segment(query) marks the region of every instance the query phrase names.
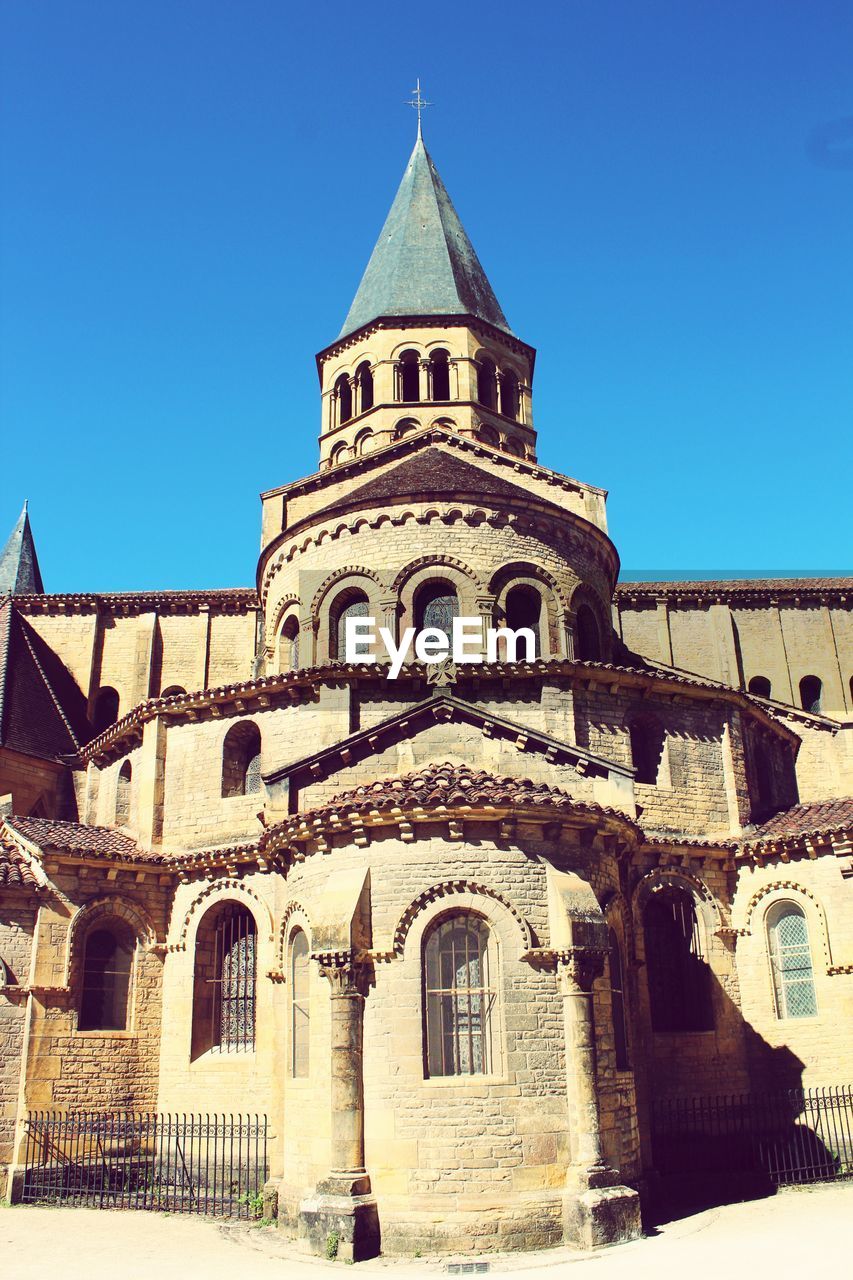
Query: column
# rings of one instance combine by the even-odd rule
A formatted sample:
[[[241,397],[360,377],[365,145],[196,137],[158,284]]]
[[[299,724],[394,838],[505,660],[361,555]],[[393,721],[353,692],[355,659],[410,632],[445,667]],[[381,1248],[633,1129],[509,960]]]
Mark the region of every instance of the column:
[[[574,646],[575,640],[576,614],[575,611],[565,610],[562,613],[562,636],[564,651],[564,655],[569,661],[573,661],[575,657],[575,650]]]
[[[605,1168],[602,1155],[596,1072],[596,1055],[593,998],[593,982],[603,973],[604,957],[603,952],[582,952],[574,948],[561,954],[558,963],[558,976],[563,1003],[566,1051],[567,1090],[571,1131],[573,1179],[589,1186],[601,1186],[613,1181],[613,1175]]]
[[[489,629],[493,626],[493,621],[495,610],[496,596],[476,596],[476,601],[481,623],[481,650],[484,660],[487,658],[487,642]],[[497,660],[501,660],[500,655]]]

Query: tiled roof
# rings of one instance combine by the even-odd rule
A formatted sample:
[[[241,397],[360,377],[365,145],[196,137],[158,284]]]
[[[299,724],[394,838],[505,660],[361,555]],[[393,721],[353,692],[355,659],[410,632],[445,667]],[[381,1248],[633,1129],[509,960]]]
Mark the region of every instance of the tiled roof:
[[[717,596],[721,595],[746,596],[757,594],[811,594],[817,592],[848,592],[853,590],[853,578],[846,577],[830,578],[813,577],[807,578],[751,579],[635,582],[625,581],[619,582],[616,587],[616,596],[670,595],[701,596],[710,595]]]
[[[54,760],[74,754],[92,733],[86,718],[86,700],[70,673],[55,653],[19,613],[14,602],[8,598],[0,607],[0,745],[43,759]]]
[[[382,502],[405,499],[424,501],[436,497],[456,499],[468,494],[488,502],[489,498],[530,502],[531,492],[483,468],[472,464],[438,447],[433,446],[387,470],[323,509],[324,516],[339,510],[347,510],[367,501],[379,506]]]
[[[813,835],[853,829],[853,798],[848,797],[808,803],[801,803],[775,815],[756,829],[744,843],[749,844],[805,835]]]
[[[419,135],[392,205],[339,336],[344,337],[380,316],[415,316],[472,315],[506,332],[510,332],[506,319],[433,162]]]
[[[39,882],[28,865],[14,845],[0,837],[0,887],[7,888],[40,888]]]
[[[201,590],[167,590],[91,593],[58,593],[14,596],[16,607],[26,613],[74,610],[111,609],[121,612],[131,612],[153,608],[182,610],[208,605],[223,605],[253,608],[259,605],[257,593],[254,588],[239,587]]]
[[[50,819],[14,816],[5,819],[8,828],[39,847],[56,849],[66,852],[105,858],[133,861],[162,862],[162,855],[139,849],[135,841],[125,833],[111,828]]]

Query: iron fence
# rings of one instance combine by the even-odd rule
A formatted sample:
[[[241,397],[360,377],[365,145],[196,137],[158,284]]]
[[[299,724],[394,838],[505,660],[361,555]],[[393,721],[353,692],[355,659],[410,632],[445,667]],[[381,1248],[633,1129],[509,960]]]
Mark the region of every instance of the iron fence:
[[[788,1090],[783,1092],[656,1100],[652,1105],[652,1143],[654,1168],[662,1175],[702,1174],[715,1175],[744,1174],[759,1175],[774,1186],[786,1185],[853,1176],[853,1088],[846,1086]]]
[[[263,1187],[268,1175],[268,1118],[264,1115],[55,1112],[38,1111],[28,1113],[21,1198],[24,1203],[70,1204],[106,1208],[133,1208],[245,1218],[261,1217]]]

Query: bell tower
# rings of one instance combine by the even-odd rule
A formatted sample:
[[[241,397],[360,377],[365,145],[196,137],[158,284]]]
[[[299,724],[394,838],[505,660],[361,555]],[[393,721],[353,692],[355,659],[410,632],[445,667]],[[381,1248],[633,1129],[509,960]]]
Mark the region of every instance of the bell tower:
[[[413,433],[439,426],[529,461],[536,461],[536,438],[532,415],[532,385],[535,351],[513,334],[424,142],[419,125],[417,139],[396,195],[338,338],[317,356],[322,398],[320,465],[323,470],[347,462]]]

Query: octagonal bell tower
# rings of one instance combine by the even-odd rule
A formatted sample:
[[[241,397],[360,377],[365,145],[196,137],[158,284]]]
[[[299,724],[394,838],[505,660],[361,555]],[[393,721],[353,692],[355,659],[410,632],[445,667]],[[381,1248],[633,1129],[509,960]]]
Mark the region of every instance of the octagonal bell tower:
[[[537,457],[531,394],[535,350],[514,336],[419,132],[417,140],[391,208],[338,339],[317,356],[322,394],[320,465],[323,470],[347,462],[408,435],[438,425],[532,462]]]

